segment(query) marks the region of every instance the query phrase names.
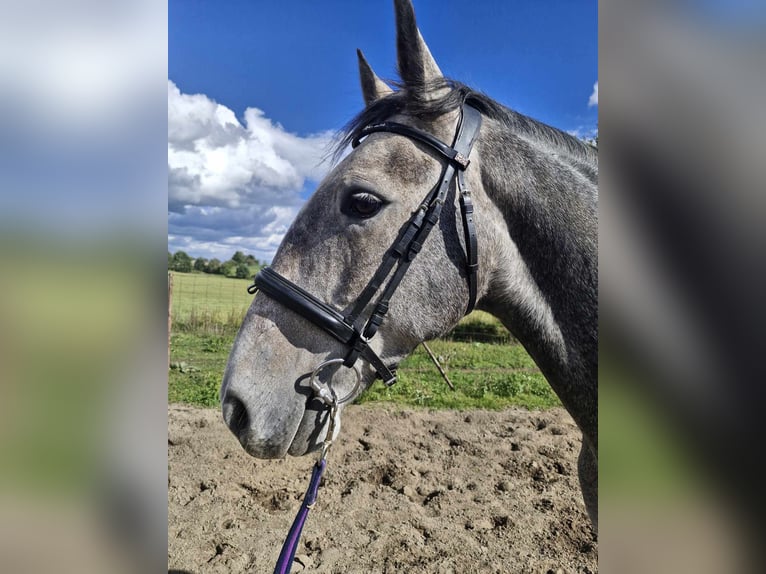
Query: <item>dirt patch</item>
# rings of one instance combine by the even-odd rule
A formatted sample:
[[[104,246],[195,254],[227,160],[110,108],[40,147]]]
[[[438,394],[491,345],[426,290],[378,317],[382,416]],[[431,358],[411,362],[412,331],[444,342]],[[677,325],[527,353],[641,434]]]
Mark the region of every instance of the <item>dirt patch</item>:
[[[501,411],[435,412],[378,406],[350,406],[345,410],[340,438],[333,447],[317,503],[306,525],[292,572],[351,573],[373,572],[442,573],[596,573],[597,548],[580,493],[576,469],[581,435],[567,413],[560,408],[537,413],[519,409]],[[168,504],[168,571],[203,573],[271,572],[307,485],[314,456],[265,462],[247,456],[223,423],[218,410],[169,406],[168,447],[169,471]]]

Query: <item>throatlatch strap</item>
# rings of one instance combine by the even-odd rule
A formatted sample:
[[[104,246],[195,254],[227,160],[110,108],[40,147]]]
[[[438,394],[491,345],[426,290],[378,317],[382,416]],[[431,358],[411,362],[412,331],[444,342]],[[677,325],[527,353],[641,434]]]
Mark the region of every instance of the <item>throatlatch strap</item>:
[[[473,219],[474,209],[470,191],[465,184],[464,171],[460,170],[457,175],[457,185],[460,196],[461,215],[464,229],[467,279],[469,288],[469,301],[465,315],[469,314],[474,308],[477,299],[478,281],[478,244],[476,231]],[[480,130],[482,117],[479,111],[469,105],[464,105],[462,120],[454,148],[466,156],[469,155]],[[463,136],[468,133],[468,137]]]
[[[467,278],[469,286],[469,301],[465,313],[467,315],[474,309],[477,297],[478,269],[478,244],[475,225],[473,219],[474,210],[470,192],[466,187],[463,176],[463,172],[458,172],[458,184],[460,195],[460,202],[465,242]]]

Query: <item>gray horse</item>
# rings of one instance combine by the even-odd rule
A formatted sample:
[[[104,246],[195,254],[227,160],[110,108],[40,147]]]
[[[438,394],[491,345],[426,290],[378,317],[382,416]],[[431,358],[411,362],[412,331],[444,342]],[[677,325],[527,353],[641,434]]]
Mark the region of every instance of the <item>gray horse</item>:
[[[496,316],[526,348],[584,434],[578,469],[586,506],[595,527],[597,513],[597,150],[559,131],[507,109],[482,94],[444,78],[417,28],[410,0],[395,0],[398,64],[401,81],[396,92],[376,76],[360,52],[359,67],[366,109],[350,123],[342,146],[352,141],[364,126],[388,119],[411,125],[449,142],[455,133],[463,101],[480,111],[484,120],[464,177],[473,195],[479,250],[478,307]],[[442,174],[444,160],[425,145],[393,133],[373,133],[340,162],[325,179],[291,225],[273,261],[272,268],[319,299],[341,311],[350,309],[415,209]],[[307,376],[323,361],[344,356],[349,349],[315,325],[267,296],[255,297],[234,344],[224,376],[221,394],[224,420],[248,453],[261,459],[303,455],[320,448],[328,427],[328,408],[312,395]],[[469,299],[461,222],[453,188],[441,218],[390,302],[390,310],[370,347],[389,364],[397,364],[422,342],[446,334],[462,317]],[[332,385],[352,389],[354,372],[341,368],[333,374]],[[361,392],[375,381],[375,370],[363,362]]]

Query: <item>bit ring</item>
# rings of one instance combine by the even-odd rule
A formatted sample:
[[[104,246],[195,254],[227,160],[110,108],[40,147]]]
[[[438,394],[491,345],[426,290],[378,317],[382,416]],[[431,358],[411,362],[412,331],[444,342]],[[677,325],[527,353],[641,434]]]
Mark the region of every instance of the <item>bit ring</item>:
[[[339,398],[330,384],[331,380],[324,386],[318,380],[318,376],[322,369],[331,365],[344,363],[345,359],[339,358],[326,360],[316,367],[312,373],[310,379],[309,384],[317,397],[330,407],[339,406],[353,399],[361,385],[361,374],[358,368],[354,365],[350,367],[354,372],[356,376],[356,381],[351,391],[343,397]]]

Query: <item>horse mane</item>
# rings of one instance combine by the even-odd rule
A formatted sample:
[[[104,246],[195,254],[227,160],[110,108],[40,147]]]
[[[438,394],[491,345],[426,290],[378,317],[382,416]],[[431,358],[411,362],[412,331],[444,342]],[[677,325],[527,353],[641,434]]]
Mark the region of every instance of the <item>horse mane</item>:
[[[560,130],[505,107],[488,96],[454,80],[440,78],[437,85],[423,86],[413,89],[396,82],[391,82],[399,89],[391,94],[374,102],[363,110],[341,129],[334,152],[334,159],[338,159],[365,126],[384,121],[395,115],[404,113],[413,117],[426,120],[435,118],[459,107],[465,102],[473,106],[485,116],[500,122],[513,132],[527,138],[545,142],[559,151],[588,163],[596,164],[598,153],[596,147]],[[443,96],[436,99],[426,99],[417,96],[435,88],[443,88],[446,84],[451,89]]]

